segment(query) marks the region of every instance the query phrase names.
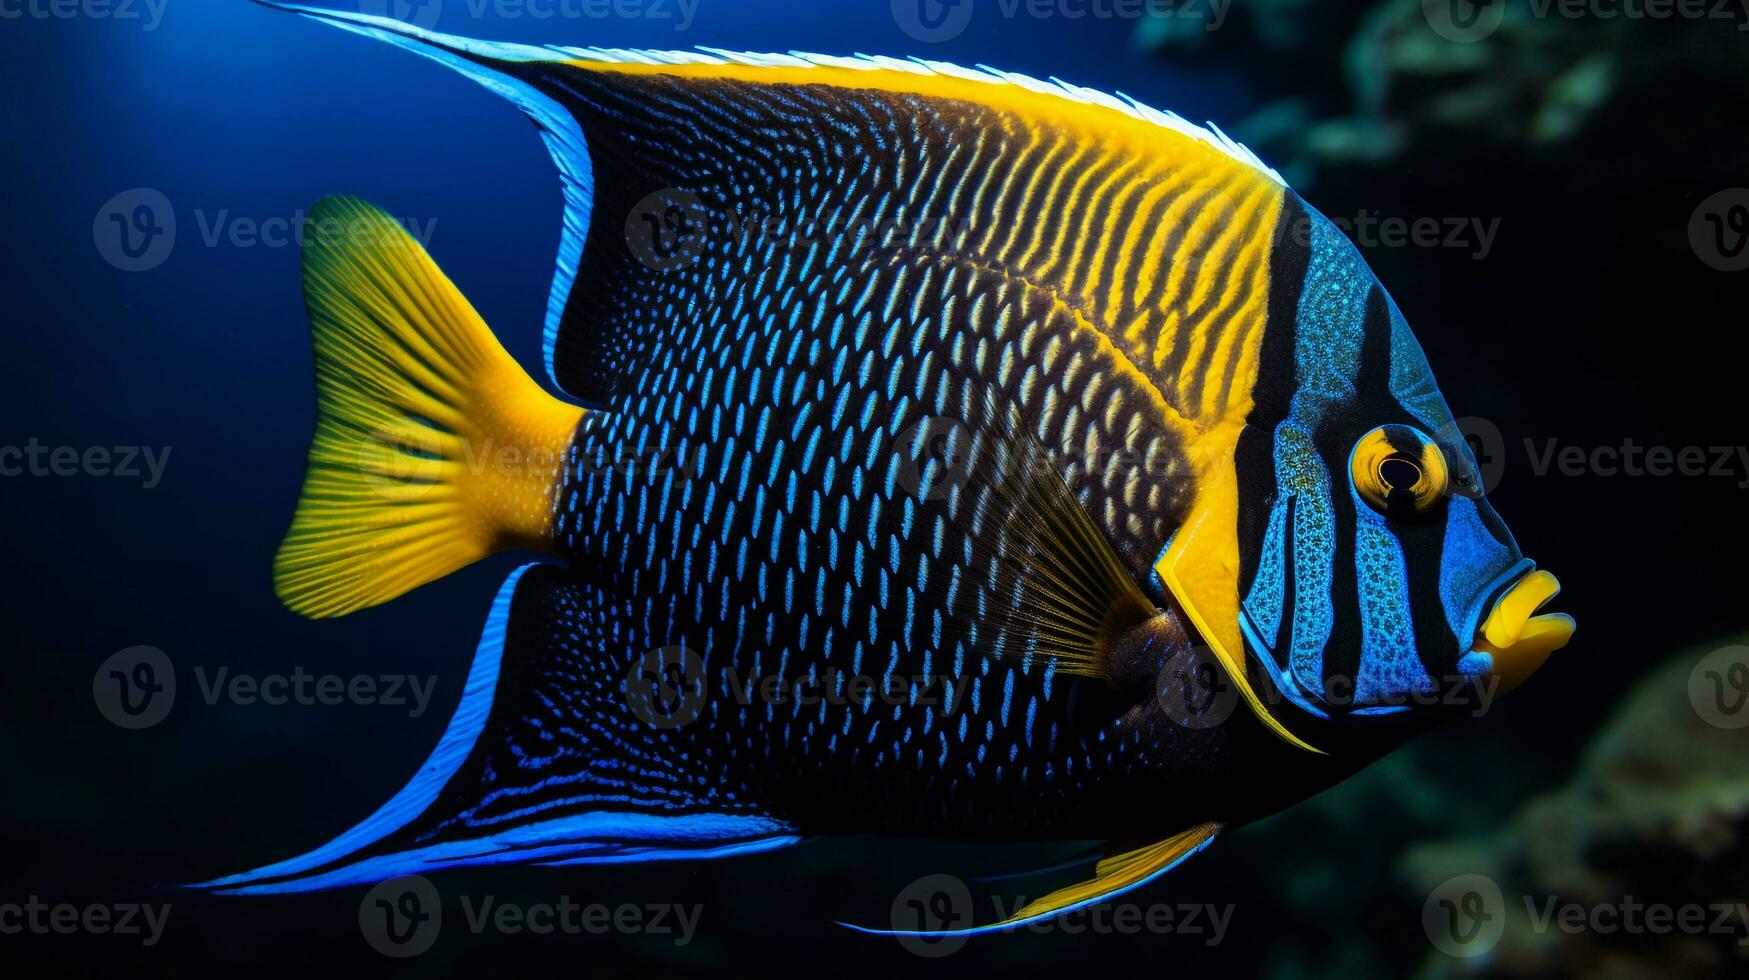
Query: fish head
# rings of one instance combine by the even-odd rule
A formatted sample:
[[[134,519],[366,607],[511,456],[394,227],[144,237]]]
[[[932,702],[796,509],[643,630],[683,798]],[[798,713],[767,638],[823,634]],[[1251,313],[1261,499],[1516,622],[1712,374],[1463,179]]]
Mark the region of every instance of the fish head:
[[[1573,635],[1573,618],[1540,610],[1560,589],[1553,574],[1535,569],[1486,497],[1479,462],[1436,385],[1425,355],[1400,311],[1351,243],[1326,219],[1294,198],[1290,220],[1304,220],[1303,232],[1282,236],[1253,404],[1231,450],[1231,467],[1224,478],[1206,479],[1197,510],[1168,544],[1154,570],[1243,688],[1253,708],[1292,728],[1407,714],[1422,717],[1454,701],[1467,704],[1520,684]]]

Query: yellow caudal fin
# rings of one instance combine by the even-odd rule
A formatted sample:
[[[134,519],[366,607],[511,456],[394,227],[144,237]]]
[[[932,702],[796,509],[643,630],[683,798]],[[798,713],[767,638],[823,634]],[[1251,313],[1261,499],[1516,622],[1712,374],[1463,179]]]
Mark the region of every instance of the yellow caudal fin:
[[[506,352],[463,296],[401,225],[366,202],[332,196],[317,203],[306,225],[303,259],[304,289],[314,341],[319,416],[301,499],[275,562],[275,591],[290,609],[310,617],[336,616],[386,601],[501,549],[546,546],[561,465],[583,411],[549,396]]]

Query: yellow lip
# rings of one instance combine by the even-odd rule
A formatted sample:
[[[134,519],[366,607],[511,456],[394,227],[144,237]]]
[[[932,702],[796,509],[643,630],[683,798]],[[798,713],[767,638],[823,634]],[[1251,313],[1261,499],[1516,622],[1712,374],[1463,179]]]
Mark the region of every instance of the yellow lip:
[[[1478,630],[1473,649],[1490,654],[1494,662],[1494,673],[1501,681],[1501,694],[1519,686],[1539,668],[1553,652],[1566,645],[1577,627],[1572,616],[1559,613],[1536,613],[1560,592],[1559,582],[1550,572],[1538,570],[1517,581],[1495,604]]]

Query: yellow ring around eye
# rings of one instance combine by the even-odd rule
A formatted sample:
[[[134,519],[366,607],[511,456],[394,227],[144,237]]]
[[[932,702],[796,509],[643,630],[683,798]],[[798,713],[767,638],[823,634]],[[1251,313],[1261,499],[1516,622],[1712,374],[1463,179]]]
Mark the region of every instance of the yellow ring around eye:
[[[1401,425],[1384,425],[1369,431],[1356,444],[1351,456],[1351,476],[1358,494],[1380,513],[1421,515],[1431,510],[1449,493],[1450,469],[1442,450],[1429,437],[1413,427]]]

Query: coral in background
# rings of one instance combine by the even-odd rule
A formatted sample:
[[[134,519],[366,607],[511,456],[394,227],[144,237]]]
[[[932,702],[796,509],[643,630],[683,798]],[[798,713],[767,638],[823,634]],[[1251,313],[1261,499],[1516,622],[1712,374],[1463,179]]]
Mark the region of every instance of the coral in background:
[[[1646,159],[1662,159],[1695,128],[1742,125],[1743,120],[1719,119],[1714,104],[1741,87],[1745,45],[1743,8],[1710,3],[1684,6],[1706,16],[1651,18],[1623,14],[1648,5],[1588,0],[1577,17],[1573,0],[1430,0],[1381,0],[1371,3],[1294,0],[1235,0],[1216,31],[1189,17],[1142,22],[1137,41],[1176,63],[1237,68],[1266,102],[1233,130],[1298,184],[1308,184],[1327,168],[1450,164],[1508,154],[1560,159],[1566,153],[1607,153],[1594,169],[1617,180]],[[1637,138],[1596,147],[1586,141],[1602,120],[1617,113]],[[1450,27],[1452,6],[1482,19],[1468,34]]]
[[[1749,973],[1749,939],[1735,915],[1714,932],[1715,914],[1706,914],[1707,931],[1691,934],[1536,925],[1546,909],[1572,904],[1588,910],[1625,904],[1716,907],[1749,900],[1749,728],[1727,729],[1706,722],[1690,703],[1690,675],[1705,650],[1672,659],[1642,681],[1595,739],[1569,785],[1530,802],[1509,825],[1491,837],[1422,844],[1407,851],[1400,864],[1407,879],[1424,896],[1458,874],[1483,874],[1502,890],[1505,930],[1491,954],[1464,961],[1433,953],[1425,972],[1432,977],[1569,977],[1596,980],[1635,977],[1686,980]]]

